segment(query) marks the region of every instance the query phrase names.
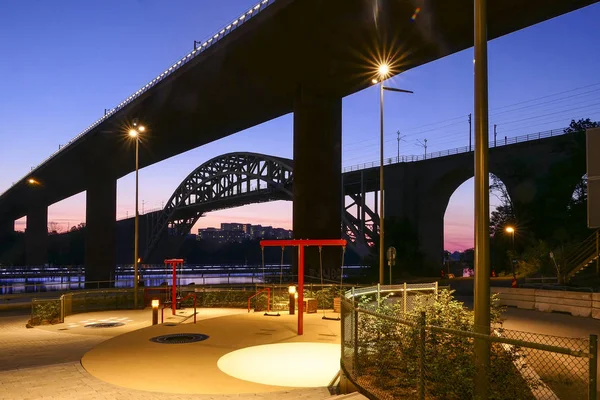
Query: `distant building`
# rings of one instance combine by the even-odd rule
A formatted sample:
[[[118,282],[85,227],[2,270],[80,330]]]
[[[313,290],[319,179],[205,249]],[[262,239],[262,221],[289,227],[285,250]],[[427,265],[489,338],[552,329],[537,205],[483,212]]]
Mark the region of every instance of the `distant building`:
[[[202,229],[198,229],[197,240],[210,240],[218,243],[235,242],[241,242],[248,239],[288,239],[292,238],[292,231],[281,228],[275,228],[268,226],[234,223],[221,223],[221,228],[219,229],[212,227]]]

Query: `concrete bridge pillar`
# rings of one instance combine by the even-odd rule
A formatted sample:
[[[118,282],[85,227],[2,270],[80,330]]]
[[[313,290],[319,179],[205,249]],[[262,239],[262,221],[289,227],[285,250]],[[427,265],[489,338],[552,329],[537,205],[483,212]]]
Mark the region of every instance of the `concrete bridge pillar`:
[[[0,222],[0,241],[6,240],[6,238],[10,237],[14,232],[14,220],[5,220]]]
[[[443,264],[444,246],[444,208],[438,203],[436,204],[426,204],[421,207],[417,229],[420,247],[423,257],[423,265],[426,270],[433,273],[438,273]]]
[[[100,180],[91,180],[86,193],[86,221],[85,244],[85,278],[86,282],[95,281],[106,281],[114,279],[114,275],[116,263],[116,180],[112,179]],[[134,239],[132,234],[131,239],[131,247]]]
[[[323,97],[301,90],[296,98],[294,106],[294,174],[293,197],[293,230],[295,239],[339,239],[341,235],[341,216],[342,184],[341,171],[342,99]],[[341,259],[341,249],[323,249],[323,269],[339,268]],[[306,269],[319,269],[318,251],[307,251]]]
[[[46,264],[48,259],[47,249],[48,251],[48,214],[47,216],[48,206],[39,204],[32,207],[27,214],[25,235],[26,253],[25,251],[26,263],[29,266],[37,266]]]

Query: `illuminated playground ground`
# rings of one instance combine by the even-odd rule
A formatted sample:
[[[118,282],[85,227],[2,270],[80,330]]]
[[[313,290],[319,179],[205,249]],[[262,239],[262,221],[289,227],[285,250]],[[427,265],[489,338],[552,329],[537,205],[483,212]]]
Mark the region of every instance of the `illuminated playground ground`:
[[[326,387],[339,369],[340,344],[340,321],[322,320],[323,313],[304,315],[304,336],[296,336],[297,316],[291,316],[286,312],[282,312],[280,317],[266,317],[261,313],[249,313],[245,310],[219,309],[200,309],[197,325],[189,318],[182,323],[183,317],[171,317],[170,312],[165,312],[166,323],[150,327],[147,321],[127,314],[132,312],[93,313],[71,317],[63,324],[38,329],[54,330],[65,329],[64,334],[117,335],[96,345],[83,356],[80,363],[90,375],[104,382],[124,388],[162,393],[185,394],[216,394],[265,393],[305,388]],[[205,340],[182,344],[162,344],[149,340],[160,335],[192,333],[207,335]],[[85,325],[94,322],[125,322],[125,325],[112,328],[85,328]],[[144,311],[145,319],[150,317],[149,311]]]

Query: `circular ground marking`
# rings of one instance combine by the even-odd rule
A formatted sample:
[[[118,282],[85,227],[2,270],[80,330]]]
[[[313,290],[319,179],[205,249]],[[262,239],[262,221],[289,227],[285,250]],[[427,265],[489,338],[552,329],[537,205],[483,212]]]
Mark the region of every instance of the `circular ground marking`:
[[[231,352],[221,357],[217,363],[218,367],[222,372],[239,379],[274,386],[301,387],[314,387],[327,386],[339,370],[340,350],[340,344],[293,342],[249,347]],[[260,368],[252,367],[258,360],[269,360],[260,364]]]
[[[165,344],[180,344],[197,342],[206,340],[210,337],[204,334],[192,333],[180,333],[178,334],[171,334],[154,337],[149,339],[151,341],[156,343]]]
[[[97,323],[93,323],[87,324],[83,327],[88,328],[111,328],[126,325],[122,322],[99,322]]]

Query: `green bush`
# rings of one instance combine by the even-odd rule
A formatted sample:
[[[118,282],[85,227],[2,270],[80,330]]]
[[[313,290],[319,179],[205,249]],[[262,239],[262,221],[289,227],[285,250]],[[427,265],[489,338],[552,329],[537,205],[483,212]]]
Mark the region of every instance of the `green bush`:
[[[62,322],[61,319],[61,306],[60,299],[56,299],[54,300],[32,301],[32,312],[31,319],[28,323],[33,326],[37,325],[50,324],[54,324]]]
[[[420,295],[415,299],[412,309],[404,315],[401,303],[393,303],[384,298],[378,303],[362,297],[359,306],[380,315],[389,316],[395,319],[386,319],[365,313],[360,313],[358,331],[358,383],[374,388],[384,397],[416,398],[420,372],[420,320],[425,312],[425,325],[472,332],[474,325],[474,314],[453,298],[451,291],[441,290],[438,295]],[[473,398],[474,380],[476,371],[473,356],[474,339],[464,335],[443,333],[428,327],[425,338],[424,371],[426,398],[456,400]],[[530,389],[536,382],[526,382],[517,369],[514,362],[522,356],[513,348],[494,343],[491,347],[490,386],[490,399],[499,400],[518,399],[533,399]],[[493,325],[499,325],[502,310],[495,295],[491,297],[492,310],[491,317]]]

